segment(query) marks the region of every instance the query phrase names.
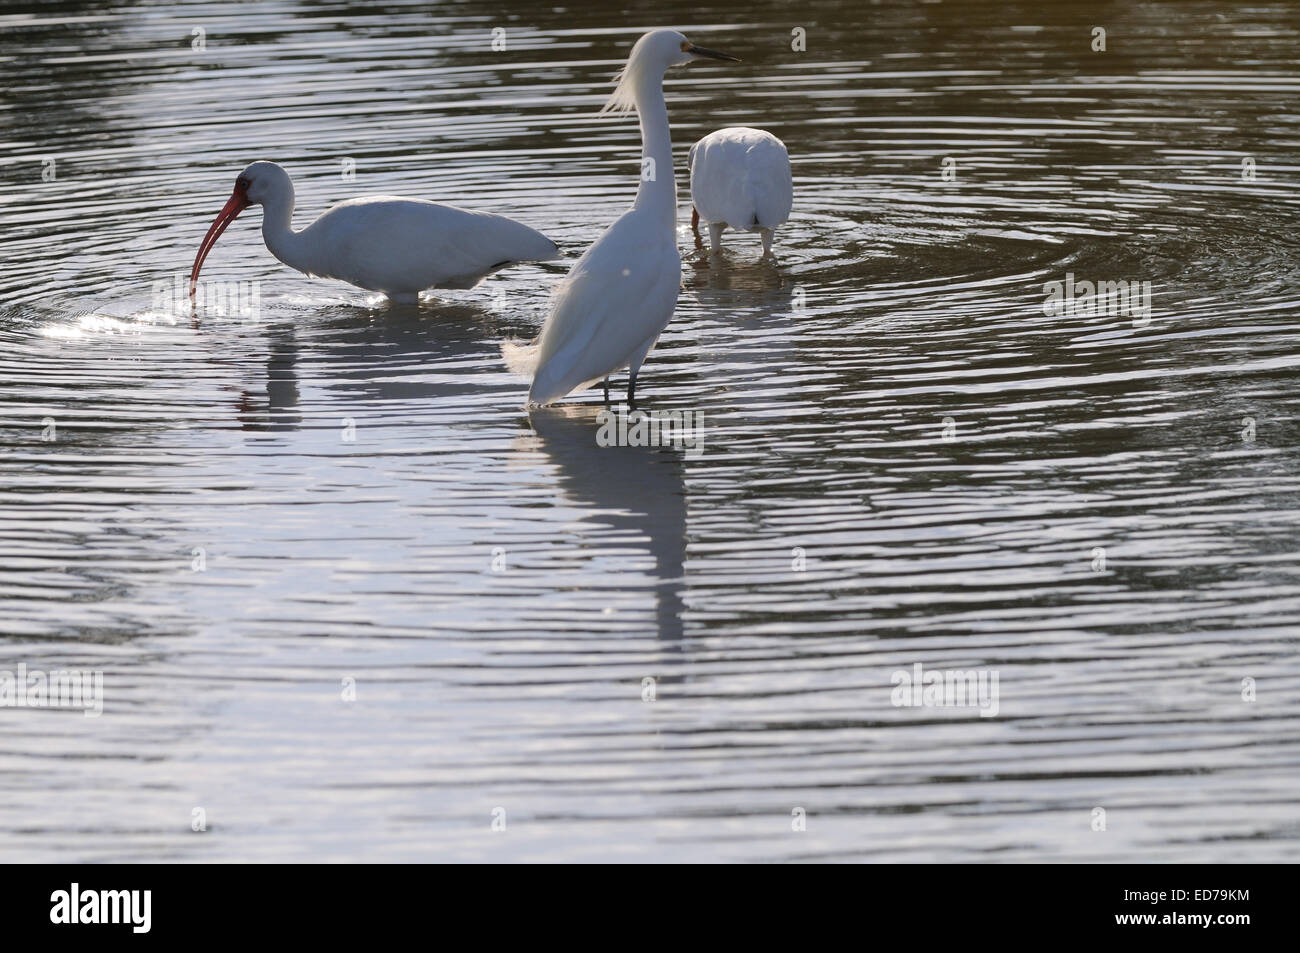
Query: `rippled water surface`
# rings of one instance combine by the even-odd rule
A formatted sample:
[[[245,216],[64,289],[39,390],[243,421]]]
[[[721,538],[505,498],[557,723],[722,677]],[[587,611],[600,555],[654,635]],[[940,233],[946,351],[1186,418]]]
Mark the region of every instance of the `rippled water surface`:
[[[0,857],[12,860],[507,860],[1274,861],[1296,859],[1300,704],[1300,274],[1297,270],[1300,10],[1291,4],[656,3],[620,15],[601,6],[271,3],[46,5],[0,16],[0,668],[102,670],[104,714],[0,707]],[[598,394],[529,415],[499,345],[540,328],[550,287],[632,199],[639,164],[635,121],[596,114],[633,40],[660,25],[745,59],[671,72],[667,87],[678,165],[684,292],[637,389],[649,409],[702,413],[704,453],[596,445]],[[363,193],[409,194],[513,215],[558,240],[566,260],[505,270],[476,288],[392,310],[378,296],[285,269],[262,246],[256,208],[234,224],[207,261],[205,279],[258,281],[260,315],[194,314],[158,291],[184,273],[240,168],[258,157],[280,162],[296,177],[299,227],[336,201]],[[705,131],[737,123],[767,127],[790,146],[795,210],[766,261],[754,236],[728,235],[721,260],[699,252],[689,231],[684,152]],[[894,705],[895,671],[996,673],[999,711]],[[1150,313],[1046,313],[1047,285],[1072,280],[1150,282]]]

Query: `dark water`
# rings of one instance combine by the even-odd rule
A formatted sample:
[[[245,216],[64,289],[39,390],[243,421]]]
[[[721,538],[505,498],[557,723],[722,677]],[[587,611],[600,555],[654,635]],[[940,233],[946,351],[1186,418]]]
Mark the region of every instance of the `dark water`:
[[[0,707],[0,856],[7,860],[824,859],[895,861],[1275,861],[1296,859],[1300,602],[1300,277],[1296,262],[1300,7],[1275,4],[803,3],[639,4],[623,15],[577,6],[269,4],[53,4],[0,14],[0,668],[102,670],[104,714]],[[661,25],[745,60],[672,72],[667,87],[679,172],[685,291],[637,389],[652,408],[704,414],[704,454],[597,445],[594,394],[529,417],[498,345],[541,327],[549,288],[632,199],[639,145],[634,121],[595,115],[632,40]],[[420,196],[513,215],[559,240],[567,260],[505,271],[475,289],[390,312],[376,296],[288,271],[264,250],[253,209],[216,245],[204,277],[260,282],[260,315],[192,314],[156,294],[187,267],[239,169],[258,157],[282,162],[296,178],[300,227],[335,201],[367,192]],[[768,262],[755,238],[729,234],[722,261],[694,251],[682,160],[699,135],[736,123],[766,127],[790,146],[796,207]],[[999,710],[895,706],[893,675],[916,666],[997,674]],[[1045,313],[1048,282],[1149,281],[1149,311]]]

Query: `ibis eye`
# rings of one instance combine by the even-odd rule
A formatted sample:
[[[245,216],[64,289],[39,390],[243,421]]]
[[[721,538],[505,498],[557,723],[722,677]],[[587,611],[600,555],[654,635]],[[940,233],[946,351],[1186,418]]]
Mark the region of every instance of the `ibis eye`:
[[[241,189],[246,191],[249,186],[249,182],[246,178],[241,178],[237,180],[237,188]]]

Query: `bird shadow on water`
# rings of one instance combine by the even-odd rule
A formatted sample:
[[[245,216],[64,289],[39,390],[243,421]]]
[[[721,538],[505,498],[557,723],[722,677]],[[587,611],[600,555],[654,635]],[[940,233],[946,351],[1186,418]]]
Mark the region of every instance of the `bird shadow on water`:
[[[557,486],[563,497],[588,513],[581,519],[615,530],[615,537],[608,542],[612,560],[626,558],[617,554],[634,545],[654,557],[653,588],[655,596],[655,623],[658,636],[669,643],[680,639],[684,628],[682,619],[687,512],[682,455],[675,449],[640,446],[601,446],[597,439],[603,419],[599,405],[566,404],[534,410],[527,418],[533,432],[515,443],[519,451],[540,450],[556,468]],[[621,578],[635,578],[634,574],[624,573]]]

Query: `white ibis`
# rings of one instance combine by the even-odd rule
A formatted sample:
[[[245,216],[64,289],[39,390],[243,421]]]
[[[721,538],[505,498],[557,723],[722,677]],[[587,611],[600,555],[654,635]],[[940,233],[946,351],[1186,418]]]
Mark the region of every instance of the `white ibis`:
[[[608,374],[629,367],[628,402],[633,405],[638,369],[673,315],[681,283],[681,262],[676,243],[676,190],[663,78],[667,68],[701,58],[738,61],[736,57],[695,46],[677,31],[659,30],[644,34],[635,44],[615,90],[602,112],[637,110],[643,142],[642,175],[635,202],[579,259],[556,291],[548,318],[533,348],[507,352],[507,358],[518,371],[531,363],[535,369],[528,397],[528,407],[547,405],[603,379],[608,399]]]
[[[712,252],[720,253],[722,232],[726,227],[760,234],[764,255],[770,255],[774,229],[788,220],[793,200],[792,174],[787,149],[780,139],[763,130],[745,127],[728,127],[709,134],[694,144],[687,153],[693,206],[692,227],[698,236],[698,222],[703,219],[708,225]]]
[[[247,206],[263,205],[263,237],[268,249],[280,262],[309,275],[338,279],[367,290],[384,292],[395,303],[416,303],[421,290],[436,288],[468,289],[490,274],[515,262],[551,260],[559,256],[557,246],[541,233],[507,217],[427,201],[384,196],[353,199],[334,206],[301,231],[291,229],[296,193],[287,171],[272,162],[255,161],[238,175],[233,193],[205,235],[193,265],[189,294],[193,299],[201,266],[218,238]]]

